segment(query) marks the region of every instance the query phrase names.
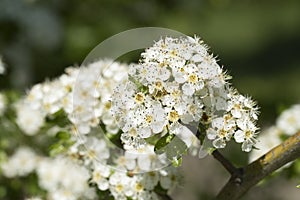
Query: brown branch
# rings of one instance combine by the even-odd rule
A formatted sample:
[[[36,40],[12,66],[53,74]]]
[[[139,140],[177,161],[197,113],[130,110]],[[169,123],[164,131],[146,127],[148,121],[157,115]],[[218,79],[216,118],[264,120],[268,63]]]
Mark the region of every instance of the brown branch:
[[[240,170],[237,168],[227,159],[217,150],[214,150],[212,154],[214,158],[220,162],[228,172],[232,175],[239,173]]]
[[[242,168],[241,173],[233,173],[230,179],[217,196],[217,199],[224,200],[236,200],[248,191],[252,187],[267,176],[273,172],[287,163],[296,159],[300,156],[300,131],[294,135],[290,137],[281,144],[274,148],[264,155],[255,161]]]

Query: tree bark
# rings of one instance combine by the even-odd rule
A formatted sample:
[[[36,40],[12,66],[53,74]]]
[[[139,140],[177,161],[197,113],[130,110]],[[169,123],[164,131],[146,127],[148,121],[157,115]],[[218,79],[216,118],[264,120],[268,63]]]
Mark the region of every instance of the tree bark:
[[[286,164],[300,157],[300,131],[294,135],[290,137],[281,144],[277,146],[264,155],[260,157],[260,158],[237,171],[237,173],[233,173],[229,171],[231,173],[231,177],[225,186],[221,190],[217,196],[217,199],[222,200],[235,200],[239,198],[244,194],[252,187],[276,170]]]

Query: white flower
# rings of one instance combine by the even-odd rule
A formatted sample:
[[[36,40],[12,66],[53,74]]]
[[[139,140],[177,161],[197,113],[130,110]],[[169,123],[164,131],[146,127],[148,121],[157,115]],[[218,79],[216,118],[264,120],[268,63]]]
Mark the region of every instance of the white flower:
[[[110,173],[110,168],[109,168],[106,166],[99,163],[97,163],[96,165],[95,163],[95,168],[92,173],[92,178],[91,182],[93,182],[97,184],[98,188],[102,191],[107,190],[109,187],[108,176],[109,178],[111,171]]]
[[[67,92],[59,80],[56,80],[49,83],[45,82],[47,83],[43,84],[42,91],[43,89],[43,98],[41,104],[42,102],[42,109],[48,114],[53,114],[60,110],[62,107],[62,100],[66,95]]]
[[[283,132],[289,135],[293,135],[294,134],[298,131],[300,130],[300,106],[299,104],[295,104],[297,105],[294,105],[290,108],[282,112],[280,116],[278,118],[276,124],[279,129]]]
[[[166,168],[163,173],[161,170],[160,183],[160,184],[162,188],[170,191],[173,190],[179,181],[179,175],[176,169],[177,168]]]
[[[18,125],[24,132],[26,134],[31,136],[36,134],[44,124],[44,119],[45,115],[41,112],[41,110],[32,109],[29,105],[23,102],[20,102],[16,107],[17,117],[16,121]]]
[[[223,148],[226,146],[226,142],[230,140],[233,134],[235,124],[230,120],[227,119],[226,115],[223,117],[225,118],[221,117],[213,119],[211,125],[212,127],[207,129],[207,137],[209,140],[213,140],[213,146],[216,148]]]
[[[13,155],[9,158],[7,162],[2,163],[1,166],[4,175],[10,178],[18,176],[25,176],[27,175],[36,169],[38,162],[39,158],[32,149],[31,149],[27,147],[19,147]]]
[[[145,173],[141,176],[143,176],[142,181],[142,183],[145,188],[145,189],[149,190],[153,190],[155,188],[159,181],[160,177],[160,175],[158,171],[152,171],[150,172]]]
[[[133,195],[133,188],[131,188],[132,183],[132,179],[128,177],[125,173],[120,172],[116,172],[112,175],[111,175],[109,179],[110,187],[109,186],[110,191],[116,200],[117,199],[122,199],[126,200],[128,196],[129,197]]]
[[[93,191],[89,189],[88,182],[89,177],[89,173],[87,169],[75,163],[67,158],[62,157],[58,157],[54,159],[46,158],[41,161],[37,169],[37,173],[39,180],[39,185],[49,193],[55,199],[76,199],[83,198],[90,199],[93,195]]]
[[[239,130],[235,132],[234,137],[236,142],[238,143],[242,143],[242,150],[246,152],[252,151],[251,150],[253,145],[255,145],[257,141],[255,138],[257,134],[256,131],[258,130],[256,126],[247,118],[243,119],[239,119],[237,122],[239,128],[240,128]]]
[[[86,160],[85,161],[86,163],[84,164],[88,164],[91,162],[103,162],[107,159],[108,159],[110,155],[109,150],[106,143],[103,139],[98,139],[95,137],[88,137],[86,141],[85,140],[84,145],[86,149],[82,152],[85,156]]]
[[[91,128],[95,127],[100,124],[102,121],[107,128],[110,133],[116,134],[119,130],[114,119],[113,119],[110,113],[111,102],[110,104],[111,95],[115,86],[126,76],[127,72],[127,66],[122,64],[113,62],[110,60],[100,60],[85,66],[81,67],[72,89],[73,93],[73,111],[69,113],[69,118],[71,122],[75,124],[78,129],[79,133],[84,134],[88,134],[91,130]]]
[[[137,149],[129,149],[125,151],[125,158],[127,161],[127,165],[125,166],[129,167],[129,163],[131,163],[131,168],[127,168],[130,170],[133,170],[140,173],[143,172],[148,172],[154,170],[159,169],[166,166],[167,161],[164,155],[156,155],[154,151],[154,146],[152,145],[146,145],[141,148]],[[132,162],[133,160],[137,160],[135,166]],[[128,162],[128,161],[132,161],[130,162]]]

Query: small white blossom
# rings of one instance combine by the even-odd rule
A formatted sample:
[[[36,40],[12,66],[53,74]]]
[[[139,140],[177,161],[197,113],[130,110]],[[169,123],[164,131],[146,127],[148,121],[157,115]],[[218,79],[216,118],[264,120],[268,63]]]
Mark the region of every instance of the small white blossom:
[[[97,163],[96,165],[95,163],[95,168],[92,173],[92,178],[91,182],[93,182],[97,184],[98,188],[102,191],[107,190],[109,187],[108,177],[109,177],[111,173],[109,168],[106,166],[99,163]]]
[[[18,176],[25,176],[34,171],[36,168],[38,164],[39,158],[33,150],[27,147],[19,147],[16,151],[8,160],[8,161],[1,164],[1,167],[4,175],[10,178],[12,178]]]
[[[168,171],[167,172],[166,174],[163,172],[166,172],[166,171],[162,172],[161,173],[160,180],[160,184],[162,188],[170,191],[174,189],[176,185],[179,181],[180,176],[178,174],[176,170],[173,169],[175,168],[170,168],[166,170]]]
[[[36,134],[44,124],[44,120],[45,116],[44,113],[41,112],[41,110],[33,109],[23,102],[21,102],[16,106],[17,112],[17,117],[16,121],[18,125],[24,132],[26,134],[31,136]]]
[[[85,154],[85,164],[87,164],[91,162],[102,162],[107,159],[108,159],[110,155],[109,150],[106,143],[103,139],[101,140],[94,137],[88,137],[84,143],[85,148],[82,153],[84,156]]]
[[[239,130],[235,132],[234,137],[236,142],[238,143],[242,143],[242,150],[246,152],[247,152],[251,151],[253,144],[254,146],[257,142],[257,140],[255,138],[257,134],[256,131],[258,130],[256,126],[247,118],[243,119],[242,118],[237,121],[237,123],[239,128],[240,128]]]
[[[46,158],[42,160],[37,168],[37,173],[39,180],[39,185],[49,193],[52,198],[57,199],[74,199],[83,198],[90,199],[89,197],[93,196],[93,191],[89,189],[88,182],[89,177],[89,173],[87,169],[75,163],[67,158],[62,157],[58,157],[53,159]]]
[[[297,105],[294,105],[290,108],[282,112],[280,116],[278,118],[276,124],[279,129],[283,132],[289,135],[293,135],[294,134],[298,131],[300,130],[300,106],[299,104],[295,104]]]

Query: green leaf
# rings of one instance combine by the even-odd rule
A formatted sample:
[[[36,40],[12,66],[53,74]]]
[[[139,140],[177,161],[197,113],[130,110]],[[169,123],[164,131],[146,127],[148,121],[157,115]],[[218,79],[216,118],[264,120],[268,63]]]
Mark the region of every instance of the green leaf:
[[[156,134],[148,138],[145,138],[145,140],[148,144],[155,145],[157,143],[161,136],[161,134]]]
[[[63,109],[61,109],[55,113],[51,115],[46,117],[46,122],[51,125],[56,125],[62,127],[63,127],[68,124],[70,124],[70,122],[68,118],[66,113],[65,113]]]
[[[179,158],[179,159],[176,157],[174,157],[172,161],[172,165],[175,167],[177,167],[181,166],[182,162],[182,157]]]
[[[212,147],[211,147],[207,149],[208,154],[211,155],[212,155],[212,153],[216,150],[218,150],[216,148]]]
[[[167,134],[158,141],[155,146],[155,149],[154,149],[157,154],[160,154],[165,153],[167,157],[167,159],[171,161],[173,163],[174,161],[174,165],[180,165],[181,163],[181,156],[186,153],[187,149],[187,147],[185,143],[178,137],[174,135]]]
[[[200,144],[203,145],[206,135],[205,132],[206,134],[207,127],[204,126],[206,125],[204,125],[200,123],[199,122],[197,134],[199,141],[200,139]]]
[[[65,151],[65,147],[61,144],[60,143],[56,143],[50,146],[50,150],[49,153],[51,157],[53,157],[64,152]]]
[[[176,135],[171,134],[167,134],[165,135],[156,142],[154,150],[156,153],[160,154],[164,153],[164,149],[163,148],[167,146],[174,137]]]
[[[72,141],[71,138],[71,134],[65,131],[59,131],[55,136],[55,137],[57,141],[49,147],[49,152],[50,156],[54,156],[66,152],[69,148],[71,146],[76,142],[74,141]]]
[[[123,149],[123,145],[121,139],[122,130],[121,132],[120,130],[117,134],[106,134],[107,137],[109,141],[119,148]]]
[[[56,135],[55,137],[58,139],[62,140],[66,140],[70,139],[71,136],[70,133],[69,133],[65,131],[59,131]]]

